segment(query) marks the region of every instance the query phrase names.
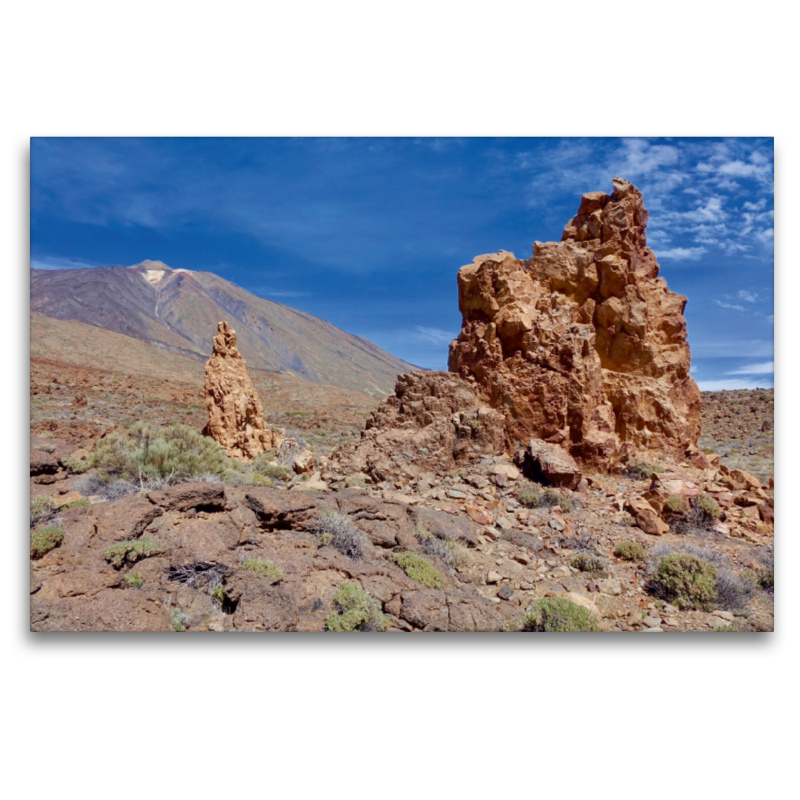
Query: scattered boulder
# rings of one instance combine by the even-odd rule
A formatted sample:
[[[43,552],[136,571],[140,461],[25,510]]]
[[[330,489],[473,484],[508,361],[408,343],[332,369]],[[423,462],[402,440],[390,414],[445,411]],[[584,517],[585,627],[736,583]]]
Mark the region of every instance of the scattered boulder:
[[[648,501],[642,497],[633,497],[628,500],[625,505],[626,510],[630,512],[636,521],[637,525],[646,533],[653,535],[662,535],[669,531],[669,525],[661,519],[658,513]]]
[[[538,481],[542,480],[555,486],[570,489],[576,489],[582,478],[582,474],[574,459],[559,446],[549,444],[535,439],[530,441],[526,449],[518,451],[515,457],[516,462],[527,476]]]
[[[225,321],[221,321],[215,336],[213,353],[206,364],[204,387],[209,418],[203,432],[221,445],[231,457],[249,460],[276,446],[274,434],[266,425],[263,418],[263,409],[248,373],[246,363],[236,347],[236,334]]]

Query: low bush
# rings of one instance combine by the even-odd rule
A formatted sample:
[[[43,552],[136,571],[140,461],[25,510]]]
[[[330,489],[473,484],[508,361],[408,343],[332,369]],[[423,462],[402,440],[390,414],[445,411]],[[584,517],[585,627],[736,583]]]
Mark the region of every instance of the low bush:
[[[678,551],[661,557],[654,574],[651,587],[662,598],[681,608],[694,608],[704,610],[712,610],[716,601],[717,570],[714,565],[689,553]]]
[[[387,623],[378,602],[365,591],[356,581],[344,581],[338,585],[332,599],[335,609],[326,618],[326,630],[334,632],[352,632],[356,631],[369,632],[385,630]]]
[[[541,506],[541,493],[535,484],[526,484],[517,492],[517,499],[520,504],[529,508],[536,508]]]
[[[357,561],[361,559],[370,545],[365,533],[355,526],[348,516],[328,507],[322,507],[319,512],[316,520],[315,531],[323,544],[329,544],[353,560]]]
[[[58,546],[62,542],[64,533],[63,528],[59,525],[53,525],[30,532],[30,557],[37,560]]]
[[[241,565],[242,569],[250,571],[262,576],[267,577],[276,582],[284,580],[284,574],[274,563],[266,559],[258,558],[254,558],[244,561]]]
[[[130,480],[165,478],[183,478],[206,473],[221,475],[241,471],[242,467],[235,459],[229,459],[223,448],[211,439],[184,425],[173,425],[163,429],[158,429],[145,422],[137,422],[125,433],[112,433],[99,441],[95,449],[87,458],[87,465],[96,468],[102,479],[108,480],[119,478]]]
[[[699,514],[702,520],[707,523],[712,523],[720,518],[721,514],[721,510],[715,499],[707,494],[703,493],[696,498],[695,503],[695,509]]]
[[[573,556],[570,562],[572,567],[584,572],[599,572],[604,570],[608,563],[602,558],[585,552],[581,552]]]
[[[70,457],[62,458],[62,465],[72,474],[82,474],[88,470],[91,465],[87,459],[78,459]]]
[[[30,500],[30,526],[32,527],[39,522],[46,520],[55,513],[55,508],[51,499],[46,497],[38,497]]]
[[[767,546],[757,550],[757,557],[761,565],[757,575],[758,584],[767,594],[774,594],[774,551],[772,546]]]
[[[630,540],[626,540],[618,543],[615,547],[614,554],[618,557],[628,561],[641,561],[645,555],[645,549],[640,543]]]
[[[361,488],[367,488],[367,484],[365,480],[358,474],[347,476],[344,481],[344,486],[348,488],[356,487]]]
[[[643,462],[633,462],[627,467],[627,477],[637,480],[646,480],[652,478],[652,474],[657,474],[665,472],[665,468],[661,466],[648,464]]]
[[[128,586],[138,589],[142,587],[144,583],[142,576],[137,573],[132,573],[124,576],[124,580]]]
[[[171,624],[174,631],[179,632],[185,632],[190,621],[190,616],[178,609],[173,609],[170,615]]]
[[[595,632],[599,630],[598,621],[595,615],[587,609],[566,598],[553,597],[534,600],[523,615],[512,623],[509,629],[527,632]]]
[[[105,549],[104,554],[105,559],[116,569],[121,569],[124,564],[133,564],[142,559],[156,554],[160,552],[157,544],[153,541],[146,538],[135,540],[127,540],[120,542]]]
[[[522,486],[517,495],[517,499],[520,504],[528,508],[549,507],[558,505],[566,513],[570,512],[574,510],[574,504],[572,500],[554,488],[548,488],[541,491],[537,484],[529,483]]]
[[[445,540],[438,538],[419,522],[415,529],[414,534],[422,549],[425,554],[439,558],[450,568],[461,568],[470,563],[471,559],[467,550],[464,546],[453,540]]]
[[[401,553],[395,553],[392,557],[395,562],[406,574],[411,579],[429,588],[438,589],[442,589],[442,579],[441,575],[430,563],[420,556],[410,551],[406,551]]]
[[[684,499],[681,495],[670,495],[664,503],[664,509],[671,513],[682,513],[685,511],[686,507]]]
[[[747,570],[738,573],[725,569],[718,570],[717,580],[715,585],[716,601],[719,606],[730,611],[740,611],[745,609],[758,591],[758,581],[755,573]]]

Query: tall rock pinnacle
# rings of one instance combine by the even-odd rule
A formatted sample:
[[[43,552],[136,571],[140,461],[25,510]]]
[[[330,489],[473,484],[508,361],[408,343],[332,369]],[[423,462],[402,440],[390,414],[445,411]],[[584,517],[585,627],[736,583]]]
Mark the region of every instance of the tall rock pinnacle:
[[[225,321],[219,323],[212,354],[205,366],[205,389],[209,420],[203,432],[221,445],[230,456],[242,459],[250,459],[276,446],[272,432],[263,421],[263,409],[248,373],[246,365],[236,346],[236,334]]]
[[[492,407],[506,415],[506,433],[511,445],[534,438],[560,445],[583,464],[607,469],[621,455],[635,451],[656,451],[679,457],[695,449],[700,430],[701,394],[689,374],[690,354],[683,311],[688,299],[669,291],[652,251],[646,245],[645,229],[648,217],[639,189],[623,179],[613,178],[613,195],[595,192],[583,196],[577,214],[565,227],[561,242],[535,243],[533,257],[525,262],[504,251],[478,257],[458,273],[459,306],[463,316],[462,331],[450,347],[449,369],[471,383]]]

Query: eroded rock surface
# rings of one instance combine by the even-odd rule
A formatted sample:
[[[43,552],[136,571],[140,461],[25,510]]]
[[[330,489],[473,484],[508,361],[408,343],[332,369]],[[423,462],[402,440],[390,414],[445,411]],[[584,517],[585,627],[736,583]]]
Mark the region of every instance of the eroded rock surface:
[[[209,416],[209,420],[204,429],[204,434],[211,437],[225,449],[229,456],[244,459],[250,459],[276,446],[275,437],[264,421],[262,406],[248,373],[246,363],[236,347],[236,334],[224,320],[218,324],[218,332],[215,336],[213,353],[206,364],[204,389]]]
[[[659,451],[677,458],[695,447],[700,431],[701,395],[689,373],[690,357],[684,314],[686,298],[670,291],[646,242],[645,229],[648,217],[639,190],[628,182],[615,177],[613,195],[596,192],[583,195],[577,215],[566,225],[561,242],[535,243],[533,258],[522,262],[506,251],[477,257],[458,274],[459,304],[463,317],[462,334],[451,344],[448,368],[473,385],[489,405],[505,414],[508,441],[538,439],[561,446],[582,464],[606,469],[619,458],[621,445],[629,442],[637,452]]]
[[[454,374],[441,372],[414,372],[399,376],[394,392],[367,419],[361,441],[343,446],[334,455],[331,466],[344,474],[363,473],[377,481],[390,478],[403,480],[415,478],[428,471],[439,473],[450,471],[458,465],[472,462],[484,456],[502,453],[505,447],[504,416],[483,403],[468,384]]]

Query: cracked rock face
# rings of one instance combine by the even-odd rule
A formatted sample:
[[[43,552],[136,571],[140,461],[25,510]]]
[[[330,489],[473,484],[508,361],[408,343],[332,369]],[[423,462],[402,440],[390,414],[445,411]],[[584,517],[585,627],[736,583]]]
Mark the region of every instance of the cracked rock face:
[[[209,416],[209,420],[203,432],[221,445],[231,457],[249,460],[276,446],[273,433],[266,425],[263,419],[263,409],[249,376],[245,361],[236,347],[236,334],[225,321],[219,323],[215,337],[213,353],[206,364],[204,389]]]
[[[689,374],[690,356],[684,312],[687,299],[670,291],[646,242],[645,229],[648,217],[639,190],[627,181],[615,177],[611,196],[597,191],[583,196],[576,216],[566,225],[561,242],[535,243],[533,258],[522,262],[506,251],[477,257],[458,273],[459,304],[463,317],[462,332],[450,346],[449,369],[471,384],[489,405],[505,415],[508,441],[538,439],[561,446],[584,465],[607,470],[622,455],[658,451],[678,458],[695,449],[700,430],[701,394]]]

